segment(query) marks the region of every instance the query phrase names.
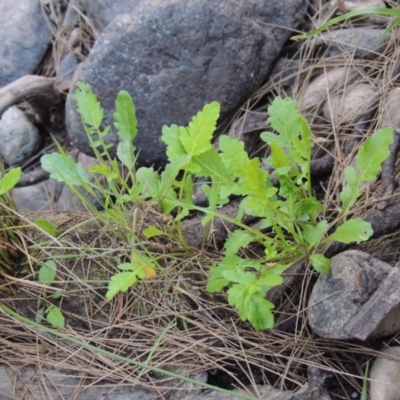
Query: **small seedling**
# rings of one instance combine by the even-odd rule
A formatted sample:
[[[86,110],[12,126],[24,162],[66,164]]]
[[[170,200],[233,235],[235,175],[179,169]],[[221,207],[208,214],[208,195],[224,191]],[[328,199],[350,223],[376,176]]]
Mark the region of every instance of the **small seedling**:
[[[48,305],[46,304],[39,308],[36,318],[36,322],[39,324],[44,317],[53,327],[57,328],[61,328],[65,326],[65,319],[60,309],[52,304]],[[54,282],[56,276],[57,270],[56,263],[52,260],[47,260],[42,266],[39,271],[38,278],[39,282],[47,286],[51,286]],[[62,290],[55,290],[51,296],[47,296],[47,291],[45,287],[43,290],[43,298],[47,300],[49,298],[55,300],[60,298],[62,294]]]

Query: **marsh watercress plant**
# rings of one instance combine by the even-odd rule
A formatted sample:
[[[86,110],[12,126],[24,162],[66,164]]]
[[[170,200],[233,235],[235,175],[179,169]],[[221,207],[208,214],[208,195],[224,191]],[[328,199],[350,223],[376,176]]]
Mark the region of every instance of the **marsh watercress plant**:
[[[248,156],[241,141],[224,135],[220,136],[217,150],[212,142],[220,110],[219,102],[207,103],[186,127],[174,125],[162,127],[162,139],[166,145],[168,163],[161,173],[147,167],[135,168],[135,148],[132,143],[137,133],[133,102],[125,91],[118,95],[114,117],[120,142],[117,152],[118,157],[128,170],[128,176],[121,176],[116,160],[109,157],[104,139],[110,128],[100,129],[103,113],[97,100],[87,85],[79,84],[75,96],[90,142],[99,162],[99,167],[91,171],[103,174],[108,184],[103,203],[106,213],[115,207],[123,209],[132,204],[157,203],[163,212],[171,217],[175,225],[174,239],[178,239],[189,255],[191,250],[186,243],[181,223],[192,212],[202,213],[204,225],[210,225],[215,217],[234,224],[238,228],[227,235],[222,260],[211,266],[207,286],[209,292],[227,291],[229,303],[237,309],[241,319],[250,322],[257,331],[274,326],[272,310],[275,306],[266,299],[267,291],[283,282],[282,273],[295,263],[307,258],[318,272],[325,273],[329,271],[330,260],[317,251],[320,245],[333,241],[348,243],[366,241],[372,234],[371,225],[359,218],[346,220],[354,204],[363,193],[363,183],[376,179],[383,162],[389,154],[389,146],[393,140],[392,128],[380,129],[363,143],[356,158],[356,167],[346,167],[345,183],[340,195],[342,206],[338,213],[340,223],[336,225],[322,218],[323,205],[313,194],[310,175],[312,134],[307,122],[298,111],[297,103],[289,98],[276,98],[268,109],[270,130],[260,135],[270,149],[270,156],[263,161]],[[65,183],[73,186],[80,185],[95,194],[96,188],[79,165],[75,163],[65,154],[42,157],[43,167],[59,180],[75,175]],[[144,268],[155,271],[154,261],[143,256],[142,261],[119,265],[121,272],[111,279],[107,296],[110,300],[119,292],[128,290],[130,286],[148,277]],[[207,206],[199,206],[193,202],[194,185],[199,177],[204,181],[201,188],[208,201]],[[233,216],[224,215],[221,206],[228,204],[232,195],[241,198],[237,214]],[[150,227],[144,232],[148,238],[158,235],[173,237],[171,231]],[[244,215],[260,218],[260,228],[255,228],[242,223]],[[262,250],[257,258],[248,256],[245,250],[249,245]],[[275,187],[263,163],[273,170],[279,184]],[[116,199],[107,198],[108,193],[112,193]]]

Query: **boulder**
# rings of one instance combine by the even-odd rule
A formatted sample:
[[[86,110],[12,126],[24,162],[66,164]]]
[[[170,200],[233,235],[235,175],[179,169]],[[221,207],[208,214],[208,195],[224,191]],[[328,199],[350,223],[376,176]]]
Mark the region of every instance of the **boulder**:
[[[166,163],[165,146],[160,140],[162,126],[172,124],[187,125],[190,120],[206,103],[216,100],[221,103],[223,119],[250,96],[265,81],[272,63],[291,34],[291,30],[301,22],[307,9],[307,0],[290,0],[283,2],[278,0],[226,1],[214,0],[210,1],[190,0],[183,5],[177,0],[152,0],[139,3],[133,14],[117,16],[108,26],[96,42],[76,79],[90,85],[104,108],[105,114],[104,125],[113,125],[114,100],[121,89],[127,90],[134,99],[138,121],[138,134],[135,145],[140,149],[138,165],[162,167]],[[68,134],[79,150],[89,155],[93,154],[86,138],[71,90],[66,101],[66,119]],[[105,141],[117,145],[118,140],[115,130],[111,130]],[[112,146],[110,154],[115,155],[116,146]]]
[[[19,1],[9,0],[1,0],[0,5],[0,43],[2,44],[0,48],[0,88],[27,74],[34,73],[42,59],[52,39],[52,35],[42,11],[40,0]]]

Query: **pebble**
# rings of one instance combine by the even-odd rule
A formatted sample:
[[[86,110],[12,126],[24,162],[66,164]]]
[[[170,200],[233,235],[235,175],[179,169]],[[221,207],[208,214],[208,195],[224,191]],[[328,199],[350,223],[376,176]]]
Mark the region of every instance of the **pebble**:
[[[381,351],[386,355],[397,359],[395,360],[381,357],[377,357],[371,369],[370,376],[370,400],[400,400],[400,346],[393,346]]]
[[[4,112],[0,121],[0,154],[4,161],[9,165],[16,165],[22,162],[34,154],[39,148],[41,144],[41,139],[39,131],[36,127],[18,107],[12,106]]]

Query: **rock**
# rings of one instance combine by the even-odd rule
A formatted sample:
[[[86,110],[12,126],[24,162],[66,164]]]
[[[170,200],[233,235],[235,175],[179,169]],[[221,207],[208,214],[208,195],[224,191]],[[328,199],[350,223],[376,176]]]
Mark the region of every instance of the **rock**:
[[[398,106],[400,101],[400,88],[395,88],[388,93],[386,101],[382,111],[382,127],[388,126],[392,126],[395,130],[396,128],[400,131],[400,115]]]
[[[13,198],[18,211],[38,211],[51,210],[56,208],[56,203],[64,184],[50,179],[46,180],[46,181],[30,186],[14,188],[12,192]]]
[[[85,14],[89,17],[97,31],[101,33],[113,19],[119,15],[130,14],[138,5],[143,0],[95,0],[97,1],[89,0],[73,0],[73,4],[84,10]]]
[[[348,12],[358,10],[365,8],[374,7],[386,7],[386,6],[383,0],[343,0],[343,4],[346,12]],[[331,2],[337,4],[337,0],[335,0]]]
[[[368,301],[362,305],[355,315],[348,322],[343,329],[352,337],[364,341],[372,337],[386,337],[400,332],[400,268],[394,267]]]
[[[395,359],[390,359],[382,357],[377,357],[371,369],[370,376],[370,400],[400,400],[400,346],[395,346],[384,349],[382,353],[389,357],[393,357]]]
[[[345,89],[345,93],[331,96],[329,102],[325,102],[323,109],[323,115],[328,121],[336,125],[343,124],[355,124],[363,114],[365,114],[372,105],[374,97],[377,92],[370,84],[364,83],[360,83]]]
[[[0,155],[8,165],[15,165],[20,163],[35,153],[41,145],[41,138],[38,130],[20,109],[13,105],[4,112],[0,121]]]
[[[71,53],[67,53],[62,59],[58,68],[57,73],[57,78],[58,82],[64,85],[68,85],[72,80],[75,71],[78,65],[78,61],[75,55]]]
[[[309,301],[308,317],[310,326],[315,333],[323,338],[336,339],[349,339],[353,337],[345,331],[345,326],[350,320],[356,316],[359,310],[371,297],[385,278],[392,270],[391,266],[376,259],[366,253],[355,250],[349,250],[337,255],[332,258],[331,268],[329,274],[319,276],[313,288]]]
[[[343,86],[348,85],[355,81],[359,76],[358,72],[354,69],[347,67],[338,67],[327,71],[313,79],[304,92],[299,98],[299,107],[304,116],[310,119],[313,115],[312,111],[317,112],[324,104],[329,94],[331,96],[343,88]]]
[[[385,35],[385,29],[376,29],[365,27],[359,27],[355,28],[350,28],[331,31],[321,33],[312,43],[313,46],[326,46],[327,50],[324,57],[332,57],[344,53],[351,53],[351,57],[363,59],[372,60],[383,54],[391,37],[390,33]]]
[[[113,125],[112,117],[116,95],[120,89],[127,90],[134,99],[138,121],[138,134],[135,145],[140,149],[138,164],[147,166],[155,164],[156,168],[166,163],[165,146],[160,139],[162,126],[172,124],[187,125],[190,120],[207,103],[217,99],[222,105],[222,120],[239,105],[265,81],[269,68],[290,35],[290,30],[301,21],[307,8],[307,1],[291,0],[284,3],[278,0],[228,1],[210,1],[188,0],[183,8],[178,0],[159,1],[153,0],[140,3],[133,14],[116,17],[108,26],[93,47],[77,79],[91,85],[105,110],[105,125]],[[72,141],[83,152],[91,156],[92,152],[82,127],[71,90],[66,103],[66,118],[68,134]],[[116,144],[118,140],[116,134],[112,129],[105,142]],[[114,157],[116,145],[109,151]]]
[[[0,1],[0,43],[2,44],[0,48],[0,88],[27,74],[34,73],[42,59],[51,41],[52,35],[43,14],[41,7],[40,0],[21,1],[7,0]]]

